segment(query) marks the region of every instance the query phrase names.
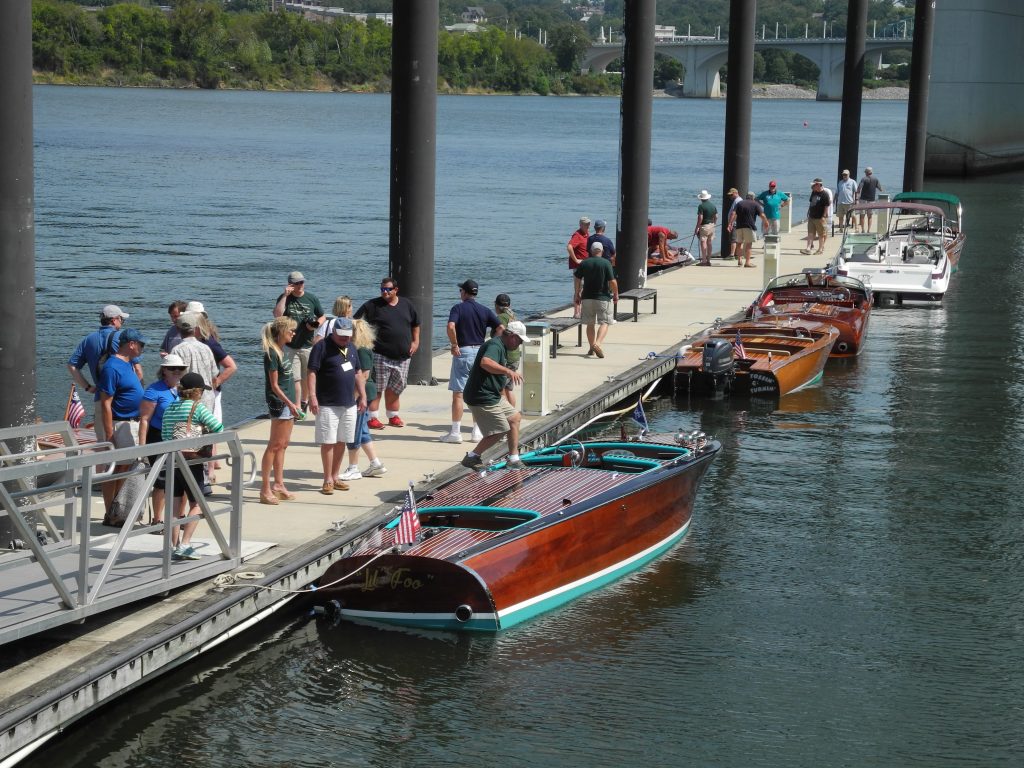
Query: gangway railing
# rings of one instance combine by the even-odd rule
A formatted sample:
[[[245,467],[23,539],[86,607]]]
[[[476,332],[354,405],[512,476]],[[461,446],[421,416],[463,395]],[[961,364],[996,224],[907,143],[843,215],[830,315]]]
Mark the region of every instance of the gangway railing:
[[[0,542],[0,600],[15,598],[23,587],[26,596],[0,608],[0,643],[175,588],[237,567],[241,562],[243,487],[255,481],[255,454],[243,450],[238,433],[232,430],[189,439],[116,449],[109,443],[80,443],[65,421],[0,429],[0,518],[7,516],[17,540]],[[109,530],[94,536],[93,504],[102,484],[141,476],[141,488],[130,505],[125,522],[111,542]],[[184,563],[172,560],[172,531],[195,520],[204,521],[216,545],[200,561]],[[206,497],[190,470],[192,464],[223,459],[231,470],[227,499]],[[198,514],[175,517],[176,468],[199,507]],[[156,480],[164,477],[163,522],[143,524]],[[162,533],[163,544],[160,553],[127,551],[126,546],[136,537]],[[187,457],[204,446],[218,446],[216,454],[203,458]],[[37,447],[43,435],[55,446],[41,449]]]

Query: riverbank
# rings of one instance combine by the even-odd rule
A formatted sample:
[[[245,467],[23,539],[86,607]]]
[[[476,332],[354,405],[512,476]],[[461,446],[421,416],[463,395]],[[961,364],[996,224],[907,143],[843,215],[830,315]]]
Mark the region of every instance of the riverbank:
[[[785,84],[755,84],[752,89],[751,96],[756,99],[816,100],[816,94],[814,90],[795,85]],[[877,88],[865,88],[862,92],[862,98],[866,100],[907,100],[909,96],[909,88],[892,86]],[[684,98],[681,85],[673,84],[663,89],[656,89],[654,93],[656,98]],[[724,99],[725,90],[724,85],[721,92]]]

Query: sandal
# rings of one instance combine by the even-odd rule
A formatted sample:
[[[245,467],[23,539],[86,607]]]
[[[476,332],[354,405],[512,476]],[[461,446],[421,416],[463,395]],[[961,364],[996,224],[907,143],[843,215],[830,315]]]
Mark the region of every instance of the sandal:
[[[280,503],[277,497],[274,495],[267,496],[261,493],[259,503],[267,505],[277,505]]]
[[[280,500],[293,500],[297,497],[295,494],[285,490],[274,489],[273,492],[275,497]]]

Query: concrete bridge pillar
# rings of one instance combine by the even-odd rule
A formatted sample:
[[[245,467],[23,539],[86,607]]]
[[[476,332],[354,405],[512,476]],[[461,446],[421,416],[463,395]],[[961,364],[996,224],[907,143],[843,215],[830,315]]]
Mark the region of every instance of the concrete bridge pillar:
[[[695,98],[719,98],[721,94],[720,69],[727,59],[727,53],[724,47],[713,54],[709,55],[708,49],[695,46],[686,46],[684,50],[683,62],[685,70],[683,89],[684,96]]]
[[[1024,46],[1024,6],[1017,0],[945,0],[936,6],[933,45],[934,52],[927,116],[926,175],[969,176],[1024,167]]]
[[[823,44],[816,47],[816,55],[815,60],[820,69],[818,89],[816,99],[820,101],[838,101],[842,99],[843,93],[844,67],[844,51],[834,45]]]

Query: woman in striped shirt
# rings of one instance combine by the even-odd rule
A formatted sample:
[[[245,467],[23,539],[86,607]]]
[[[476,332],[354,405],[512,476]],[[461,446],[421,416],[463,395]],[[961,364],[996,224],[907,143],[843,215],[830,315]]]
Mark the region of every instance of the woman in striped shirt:
[[[179,399],[168,406],[163,413],[161,434],[164,441],[174,440],[174,425],[188,421],[191,414],[193,424],[201,424],[205,433],[223,432],[223,426],[200,401],[205,390],[210,390],[200,374],[192,372],[181,377],[179,384]],[[196,493],[190,488],[180,470],[176,470],[174,478],[175,517],[181,518],[186,515],[185,495],[188,499],[188,515],[193,516],[199,513],[199,507]],[[182,527],[176,526],[172,532],[173,553],[172,558],[176,560],[195,560],[199,559],[190,543],[194,531],[198,525],[199,520],[192,520]],[[200,492],[203,486],[203,461],[197,461],[190,466],[191,474]]]

